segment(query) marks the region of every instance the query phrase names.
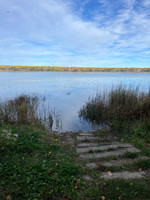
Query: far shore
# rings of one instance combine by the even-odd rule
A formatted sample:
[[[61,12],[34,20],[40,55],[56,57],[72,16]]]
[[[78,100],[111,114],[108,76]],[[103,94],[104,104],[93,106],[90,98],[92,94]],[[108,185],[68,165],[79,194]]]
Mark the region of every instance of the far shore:
[[[82,72],[109,72],[114,73],[118,72],[127,73],[150,73],[150,68],[134,68],[130,67],[122,68],[117,68],[113,67],[109,68],[104,67],[106,68],[99,67],[101,68],[95,67],[69,67],[51,66],[22,66],[16,65],[18,66],[10,65],[0,65],[0,72]]]

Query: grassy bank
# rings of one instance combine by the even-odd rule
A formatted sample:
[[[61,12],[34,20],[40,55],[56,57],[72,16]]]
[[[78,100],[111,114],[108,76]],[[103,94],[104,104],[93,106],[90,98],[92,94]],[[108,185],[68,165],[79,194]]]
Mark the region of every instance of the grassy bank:
[[[44,130],[25,125],[19,126],[13,125],[3,125],[0,129],[0,195],[0,199],[25,200],[33,200],[40,199],[38,200],[55,199],[77,199],[77,189],[80,185],[81,173],[82,170],[73,161],[75,158],[75,153],[67,146],[60,145],[57,138],[49,134]],[[68,148],[70,149],[68,152]]]
[[[149,190],[150,182],[146,179],[139,182],[139,180],[118,180],[106,181],[101,179],[95,174],[97,181],[93,182],[82,180],[82,175],[87,173],[83,162],[79,164],[77,156],[73,148],[66,144],[62,144],[56,136],[48,133],[44,130],[30,126],[24,125],[9,125],[3,124],[0,129],[0,199],[5,200],[49,200],[53,199],[60,200],[105,200],[103,199],[112,200],[121,199],[126,200],[131,199],[142,200],[140,199],[149,200]],[[96,172],[92,171],[93,175]]]

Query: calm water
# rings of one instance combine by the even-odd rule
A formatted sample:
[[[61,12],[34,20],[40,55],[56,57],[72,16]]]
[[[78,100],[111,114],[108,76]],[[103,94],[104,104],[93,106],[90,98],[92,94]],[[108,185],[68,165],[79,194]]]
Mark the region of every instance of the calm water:
[[[22,93],[29,94],[35,94],[41,97],[46,97],[50,102],[52,108],[54,108],[61,113],[62,119],[62,131],[68,131],[91,130],[96,127],[93,127],[85,121],[81,120],[78,116],[78,112],[82,106],[87,101],[89,96],[94,96],[97,91],[102,91],[114,85],[121,83],[125,85],[129,85],[131,84],[135,86],[140,85],[142,90],[148,90],[150,83],[150,73],[65,73],[43,72],[0,72],[0,98],[9,98],[13,97]]]

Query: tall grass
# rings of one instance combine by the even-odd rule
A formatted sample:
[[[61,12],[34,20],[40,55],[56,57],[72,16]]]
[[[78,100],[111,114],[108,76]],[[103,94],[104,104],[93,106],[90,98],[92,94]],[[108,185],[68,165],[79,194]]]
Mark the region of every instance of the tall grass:
[[[54,120],[58,120],[57,117],[56,113],[53,113],[49,106],[43,97],[43,99],[40,99],[36,96],[24,95],[24,94],[10,100],[8,100],[4,102],[0,102],[0,123],[17,124],[26,124],[30,125],[46,127],[52,130],[52,125],[53,127]]]
[[[139,88],[139,87],[134,88],[132,87],[127,88],[122,85],[120,85],[116,88],[112,88],[109,92],[106,92],[102,94],[97,94],[95,98],[89,99],[89,101],[81,108],[79,112],[79,116],[84,118],[90,121],[94,121],[98,123],[102,122],[111,123],[112,120],[127,121],[134,121],[138,120],[145,121],[150,121],[150,89],[149,92],[141,92]]]

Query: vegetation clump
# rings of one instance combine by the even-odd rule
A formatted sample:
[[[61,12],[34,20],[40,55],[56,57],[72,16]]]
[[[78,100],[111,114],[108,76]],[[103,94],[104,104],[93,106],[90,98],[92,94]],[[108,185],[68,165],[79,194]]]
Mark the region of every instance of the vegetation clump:
[[[123,122],[124,121],[134,121],[138,120],[143,121],[150,121],[150,89],[148,93],[140,92],[138,87],[136,88],[125,88],[121,85],[116,88],[112,88],[109,92],[110,93],[106,93],[98,95],[94,98],[90,99],[83,107],[79,112],[79,116],[91,121],[96,121],[97,123],[101,122],[105,122],[109,124],[116,120]]]
[[[54,118],[52,113],[51,110],[46,107],[43,106],[42,103],[44,100],[45,99],[40,99],[36,96],[32,96],[23,94],[21,95],[16,97],[12,99],[6,101],[0,102],[0,123],[14,124],[18,124],[23,125],[23,124],[30,125],[35,125],[39,127],[44,127],[45,125],[51,129],[52,129]]]

